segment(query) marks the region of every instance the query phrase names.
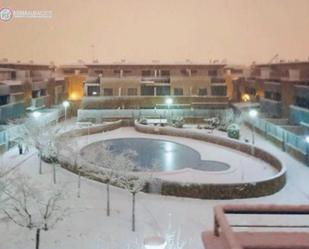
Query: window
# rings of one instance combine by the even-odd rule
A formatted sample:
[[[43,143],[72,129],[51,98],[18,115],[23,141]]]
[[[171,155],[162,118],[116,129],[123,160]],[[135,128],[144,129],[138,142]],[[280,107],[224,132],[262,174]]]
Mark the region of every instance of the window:
[[[226,96],[227,91],[226,90],[226,86],[212,86],[211,88],[212,96]]]
[[[128,88],[128,96],[137,96],[137,88]]]
[[[206,96],[207,94],[207,88],[199,88],[198,91],[198,95],[201,96]]]
[[[103,91],[103,95],[106,96],[113,96],[113,89],[111,88],[104,88]]]
[[[247,94],[255,96],[256,94],[256,89],[252,87],[246,87],[245,89],[245,93],[247,93]]]
[[[40,96],[46,96],[47,94],[47,93],[46,89],[41,89],[40,92]]]
[[[151,76],[151,70],[144,70],[143,69],[142,74],[143,77],[147,77]]]
[[[0,105],[3,105],[8,104],[9,100],[9,95],[2,95],[4,96],[0,96]]]
[[[100,86],[98,85],[89,85],[91,86],[87,86],[87,95],[90,96],[99,96],[100,94]]]
[[[39,94],[39,90],[34,90],[36,91],[32,91],[32,98],[36,98],[39,97],[40,93]]]
[[[170,71],[168,70],[161,70],[161,76],[170,76]]]
[[[217,76],[218,75],[218,71],[216,70],[208,70],[208,76]]]
[[[102,74],[103,76],[103,70],[95,70],[93,71],[97,74]]]
[[[264,97],[267,99],[278,101],[281,101],[281,94],[277,92],[267,91],[264,92]]]
[[[177,96],[183,96],[183,88],[174,88],[174,95]]]
[[[297,96],[296,97],[295,101],[297,106],[304,108],[309,109],[309,98]]]

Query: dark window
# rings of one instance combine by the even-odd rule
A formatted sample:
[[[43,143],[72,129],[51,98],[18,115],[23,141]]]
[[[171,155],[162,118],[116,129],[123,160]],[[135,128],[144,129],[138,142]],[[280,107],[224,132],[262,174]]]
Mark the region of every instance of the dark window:
[[[39,97],[39,92],[41,91],[38,90],[34,90],[36,91],[32,91],[32,98],[36,98]]]
[[[137,88],[128,88],[128,96],[137,96]]]
[[[142,74],[143,77],[147,77],[151,76],[151,70],[144,70],[143,69]]]
[[[218,75],[218,71],[216,70],[208,70],[208,76],[217,76]]]
[[[177,96],[183,96],[183,88],[174,88],[174,95]]]
[[[166,96],[170,95],[170,86],[157,86],[156,89],[156,95],[159,96]]]
[[[103,70],[95,70],[93,71],[97,74],[102,74],[103,76]]]
[[[111,88],[104,88],[103,91],[103,95],[106,96],[113,96],[113,89]]]
[[[187,76],[188,74],[186,69],[181,69],[180,72],[181,74]]]
[[[226,86],[212,86],[211,89],[212,95],[215,96],[226,96],[226,92],[227,92]]]
[[[309,97],[305,98],[307,97],[304,97],[296,96],[295,103],[297,106],[304,108],[309,109]]]
[[[191,75],[197,74],[199,72],[195,69],[192,69],[191,71]]]
[[[14,70],[11,74],[11,79],[14,80],[16,79],[16,72]]]
[[[100,86],[98,85],[94,85],[96,86],[87,86],[87,92],[88,96],[99,96],[100,94]]]
[[[245,89],[245,93],[251,95],[255,96],[256,94],[256,89],[252,87],[246,87]]]
[[[170,76],[170,71],[168,70],[161,70],[161,76]]]
[[[277,92],[267,91],[264,92],[264,97],[267,99],[278,101],[281,101],[281,94]]]
[[[141,90],[141,95],[144,96],[154,96],[154,88],[155,87],[151,86],[142,85]]]
[[[198,95],[201,96],[206,96],[207,94],[207,88],[199,88],[198,91]]]
[[[46,89],[41,89],[40,92],[40,96],[46,96],[47,94],[47,93]]]
[[[3,95],[5,96],[0,96],[0,105],[3,105],[8,104],[9,100],[9,95]]]

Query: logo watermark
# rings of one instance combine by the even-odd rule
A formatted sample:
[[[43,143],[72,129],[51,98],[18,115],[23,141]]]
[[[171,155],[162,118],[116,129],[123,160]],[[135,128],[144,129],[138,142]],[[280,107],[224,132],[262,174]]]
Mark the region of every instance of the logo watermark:
[[[37,19],[47,19],[52,18],[53,12],[50,10],[12,10],[9,8],[4,7],[6,8],[0,8],[0,20],[6,22],[7,22],[13,19],[14,18],[18,18]]]
[[[13,11],[11,9],[7,8],[1,8],[0,11],[0,20],[4,21],[6,22],[11,20],[13,16]]]

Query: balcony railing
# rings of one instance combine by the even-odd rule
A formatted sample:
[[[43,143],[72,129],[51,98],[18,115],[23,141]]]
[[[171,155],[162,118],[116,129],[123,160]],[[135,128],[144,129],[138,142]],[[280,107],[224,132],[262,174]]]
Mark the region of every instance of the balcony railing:
[[[225,84],[226,82],[225,83],[225,78],[224,78],[215,77],[211,78],[211,83],[214,84]]]
[[[170,82],[170,77],[168,76],[156,76],[158,77],[152,76],[144,76],[141,78],[141,82],[144,83],[152,83],[169,84]]]

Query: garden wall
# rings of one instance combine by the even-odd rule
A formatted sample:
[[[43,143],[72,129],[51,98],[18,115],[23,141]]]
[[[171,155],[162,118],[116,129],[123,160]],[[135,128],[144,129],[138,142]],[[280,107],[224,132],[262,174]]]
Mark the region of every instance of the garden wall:
[[[280,161],[275,157],[269,153],[259,148],[255,147],[255,151],[254,156],[268,163],[278,170],[278,174],[271,178],[266,179],[262,181],[231,184],[208,184],[210,183],[200,184],[191,183],[185,184],[176,182],[162,181],[161,189],[161,193],[165,195],[169,195],[207,199],[223,199],[246,198],[264,196],[273,194],[282,189],[286,182],[286,172]],[[140,132],[147,133],[165,135],[191,138],[223,146],[240,151],[247,154],[251,155],[251,146],[233,140],[206,134],[202,134],[197,132],[187,131],[180,129],[169,127],[158,127],[143,125],[136,122],[135,125],[135,129]]]

